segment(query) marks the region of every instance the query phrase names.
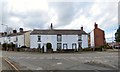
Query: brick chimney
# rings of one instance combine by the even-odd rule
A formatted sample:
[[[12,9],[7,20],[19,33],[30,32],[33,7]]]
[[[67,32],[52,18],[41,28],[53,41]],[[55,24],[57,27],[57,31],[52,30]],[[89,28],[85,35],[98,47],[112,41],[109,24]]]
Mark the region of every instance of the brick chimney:
[[[98,24],[96,24],[96,21],[94,27],[95,25],[95,29],[98,28]]]
[[[81,27],[82,32],[83,31],[83,27]]]
[[[51,24],[50,29],[53,30],[53,26],[51,22]]]

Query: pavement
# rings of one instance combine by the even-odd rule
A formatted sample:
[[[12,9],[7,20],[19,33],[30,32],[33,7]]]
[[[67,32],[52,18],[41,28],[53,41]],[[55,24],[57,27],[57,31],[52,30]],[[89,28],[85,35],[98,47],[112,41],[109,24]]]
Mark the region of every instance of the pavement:
[[[8,52],[4,51],[2,54],[3,57],[9,59],[13,64],[14,62],[15,66],[21,70],[114,70],[118,69],[118,52],[90,52],[74,53],[59,53],[61,54],[56,53],[50,54],[52,53],[44,54],[39,53],[19,52]]]

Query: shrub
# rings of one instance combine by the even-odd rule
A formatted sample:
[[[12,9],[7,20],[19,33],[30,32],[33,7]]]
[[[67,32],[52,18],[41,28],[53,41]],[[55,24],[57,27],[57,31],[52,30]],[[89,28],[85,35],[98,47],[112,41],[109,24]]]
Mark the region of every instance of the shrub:
[[[86,48],[82,49],[82,51],[93,51],[93,49],[91,48]]]
[[[4,51],[5,50],[6,52],[7,48],[7,43],[3,43],[2,46]]]
[[[97,46],[99,47],[95,47],[95,51],[102,51],[102,46]]]

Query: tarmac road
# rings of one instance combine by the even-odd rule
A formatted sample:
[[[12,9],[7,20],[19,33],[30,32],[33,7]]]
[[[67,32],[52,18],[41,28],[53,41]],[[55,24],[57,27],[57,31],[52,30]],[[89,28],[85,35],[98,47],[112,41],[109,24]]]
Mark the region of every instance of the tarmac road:
[[[114,70],[118,69],[118,52],[85,52],[80,54],[78,53],[65,53],[61,54],[63,53],[58,54],[56,53],[52,54],[48,54],[34,53],[17,52],[5,52],[4,50],[3,55],[3,57],[8,59],[13,62],[14,62],[15,65],[19,67],[20,70]]]

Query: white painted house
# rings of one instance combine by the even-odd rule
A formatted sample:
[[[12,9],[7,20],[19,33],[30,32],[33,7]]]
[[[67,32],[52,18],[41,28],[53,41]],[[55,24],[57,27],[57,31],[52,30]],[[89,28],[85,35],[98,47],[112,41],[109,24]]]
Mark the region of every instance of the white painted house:
[[[22,31],[18,32],[15,30],[12,31],[14,32],[6,35],[1,36],[0,39],[0,43],[3,44],[4,43],[8,43],[6,44],[12,43],[16,45],[16,47],[22,47],[23,46],[30,47],[30,32],[32,31],[26,31],[20,30]]]
[[[42,48],[44,46],[46,52],[46,45],[48,42],[52,44],[53,51],[56,51],[58,49],[77,49],[81,47],[83,48],[87,48],[88,46],[88,35],[84,30],[83,32],[83,28],[82,26],[80,31],[80,29],[78,30],[71,30],[63,29],[65,30],[61,29],[53,29],[51,26],[51,29],[44,30],[34,29],[30,34],[30,48]]]

